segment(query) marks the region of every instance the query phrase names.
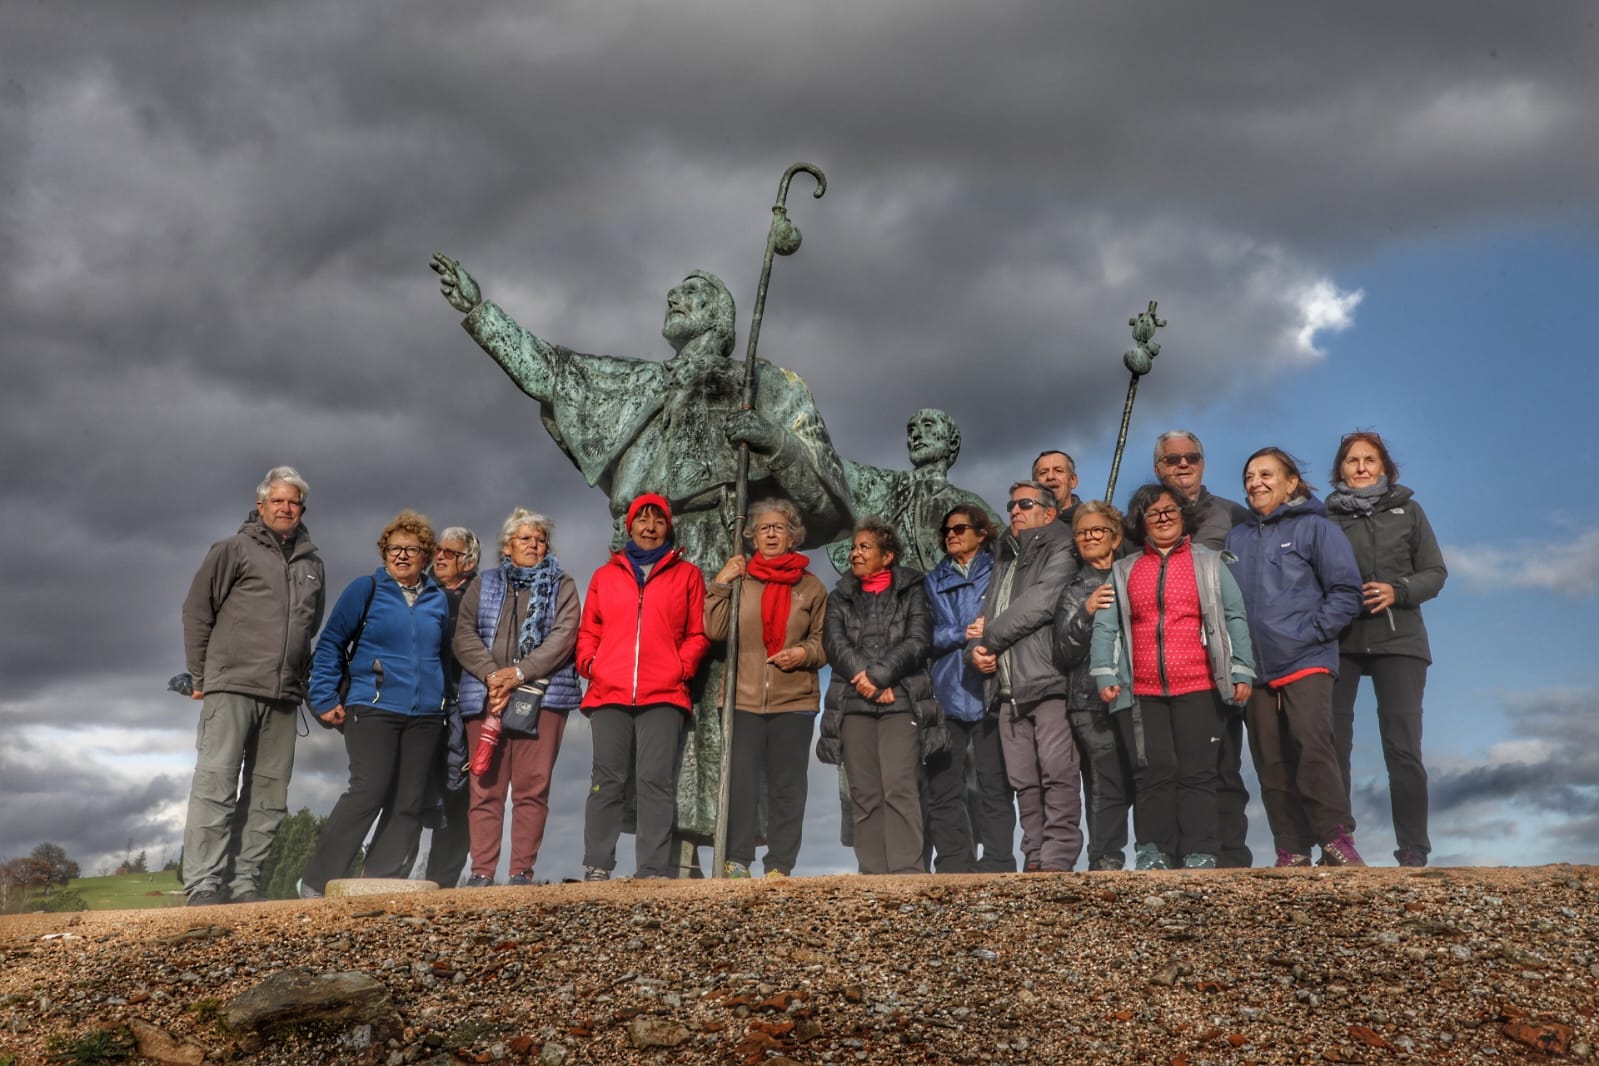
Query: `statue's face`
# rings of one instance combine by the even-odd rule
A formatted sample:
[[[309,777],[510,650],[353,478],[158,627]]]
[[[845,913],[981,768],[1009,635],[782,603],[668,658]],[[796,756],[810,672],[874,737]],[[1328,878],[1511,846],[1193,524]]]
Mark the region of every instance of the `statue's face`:
[[[668,292],[666,313],[662,333],[675,350],[681,350],[683,345],[710,330],[713,324],[713,311],[716,295],[713,285],[703,277],[692,276],[685,279]]]
[[[951,435],[945,422],[930,413],[923,413],[911,419],[907,426],[907,446],[912,464],[918,466],[947,459],[951,450]]]

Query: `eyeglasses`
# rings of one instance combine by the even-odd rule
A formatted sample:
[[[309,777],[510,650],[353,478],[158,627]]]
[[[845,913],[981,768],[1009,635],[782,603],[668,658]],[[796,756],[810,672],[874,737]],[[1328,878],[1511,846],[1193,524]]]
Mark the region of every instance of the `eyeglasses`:
[[[545,536],[537,534],[525,534],[521,535],[513,536],[510,540],[519,544],[526,545],[547,545],[548,542]]]
[[[436,554],[437,558],[444,561],[452,561],[467,557],[469,553],[465,551],[461,551],[447,548],[439,548]]]
[[[386,549],[387,554],[396,558],[408,558],[414,556],[419,556],[424,554],[424,550],[421,546],[399,545],[391,546]]]
[[[1113,528],[1100,526],[1101,527],[1083,527],[1076,530],[1074,536],[1079,539],[1102,539],[1111,536],[1117,531]]]
[[[1176,507],[1166,507],[1157,510],[1153,510],[1144,512],[1144,517],[1147,523],[1163,523],[1176,520],[1180,517],[1181,513],[1180,509]]]
[[[946,538],[952,535],[963,535],[970,531],[974,530],[976,527],[968,523],[956,523],[941,528],[941,534]]]
[[[785,533],[789,532],[789,525],[785,522],[783,523],[770,523],[761,525],[756,527],[755,532],[760,535],[776,533]]]
[[[1198,452],[1189,452],[1187,453],[1169,454],[1161,457],[1161,463],[1168,467],[1176,467],[1184,464],[1196,466],[1203,462],[1203,454]]]
[[[1013,512],[1019,508],[1025,511],[1030,511],[1034,509],[1047,506],[1041,501],[1034,498],[1022,498],[1008,501],[1006,505],[1007,512]]]

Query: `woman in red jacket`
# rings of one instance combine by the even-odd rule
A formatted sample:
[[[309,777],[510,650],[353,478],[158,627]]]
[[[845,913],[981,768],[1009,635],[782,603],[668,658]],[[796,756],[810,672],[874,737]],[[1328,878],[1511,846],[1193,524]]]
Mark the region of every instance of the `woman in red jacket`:
[[[591,785],[585,812],[585,881],[608,880],[615,866],[616,843],[622,827],[625,787],[631,763],[636,779],[636,871],[639,878],[669,878],[676,875],[670,849],[675,809],[675,756],[685,717],[693,712],[688,686],[708,648],[703,622],[705,586],[701,571],[672,546],[670,506],[663,497],[647,492],[631,502],[627,514],[628,543],[593,574],[584,603],[576,650],[577,669],[590,683],[580,706],[590,722],[593,745]]]

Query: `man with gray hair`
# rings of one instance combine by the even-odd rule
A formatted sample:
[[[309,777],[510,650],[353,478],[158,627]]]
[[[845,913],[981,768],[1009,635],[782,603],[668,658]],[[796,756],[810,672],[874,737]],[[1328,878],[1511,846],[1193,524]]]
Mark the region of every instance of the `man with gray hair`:
[[[1077,571],[1072,532],[1057,521],[1058,505],[1052,490],[1037,481],[1013,483],[1008,504],[1009,530],[1000,538],[980,619],[981,635],[968,640],[967,659],[987,677],[983,694],[989,713],[997,714],[1007,776],[1016,793],[1026,871],[1068,871],[1075,865],[1082,844],[1078,754],[1066,712],[1067,678],[1054,658],[1053,621],[1058,601]]]
[[[256,505],[236,534],[213,545],[193,580],[182,610],[187,669],[193,680],[192,699],[203,702],[197,734],[197,758],[184,830],[182,879],[189,906],[262,900],[258,878],[286,809],[296,734],[295,710],[305,697],[312,641],[325,609],[324,565],[302,522],[309,487],[293,467],[280,466],[270,469],[256,490]]]
[[[1199,438],[1191,431],[1176,429],[1161,434],[1156,440],[1154,448],[1154,473],[1160,482],[1194,503],[1198,514],[1196,529],[1190,534],[1191,541],[1219,551],[1232,527],[1250,517],[1248,510],[1232,500],[1212,495],[1203,484],[1205,467],[1204,450]]]
[[[1154,445],[1154,472],[1160,483],[1194,504],[1198,517],[1190,541],[1220,551],[1230,528],[1250,517],[1247,509],[1237,502],[1211,494],[1203,484],[1205,462],[1203,445],[1192,431],[1176,429],[1159,434]],[[1251,866],[1252,854],[1246,843],[1248,823],[1245,811],[1249,796],[1241,774],[1243,742],[1243,715],[1228,714],[1219,749],[1219,776],[1216,795],[1220,844],[1218,866],[1232,868]]]

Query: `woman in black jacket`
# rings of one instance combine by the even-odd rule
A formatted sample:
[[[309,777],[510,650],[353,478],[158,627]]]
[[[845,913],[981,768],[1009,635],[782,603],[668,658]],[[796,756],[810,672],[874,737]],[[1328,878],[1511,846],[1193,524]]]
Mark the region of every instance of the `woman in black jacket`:
[[[1371,675],[1376,696],[1378,723],[1389,781],[1392,818],[1398,847],[1394,853],[1401,866],[1425,867],[1429,853],[1427,776],[1422,758],[1422,701],[1430,650],[1420,605],[1440,593],[1448,574],[1431,526],[1409,488],[1397,484],[1398,468],[1378,433],[1361,431],[1344,436],[1332,466],[1333,491],[1326,498],[1327,515],[1344,530],[1353,548],[1362,579],[1362,613],[1340,634],[1340,666],[1333,694],[1334,741],[1346,791],[1350,790],[1354,711],[1360,677]]]
[[[855,851],[861,874],[923,873],[923,817],[919,793],[920,721],[935,707],[926,666],[932,644],[931,622],[921,573],[894,564],[901,550],[895,530],[880,518],[868,517],[856,527],[850,549],[851,572],[841,577],[829,600],[822,639],[833,674],[826,697],[818,756],[825,762],[838,762],[841,754],[851,800]]]

